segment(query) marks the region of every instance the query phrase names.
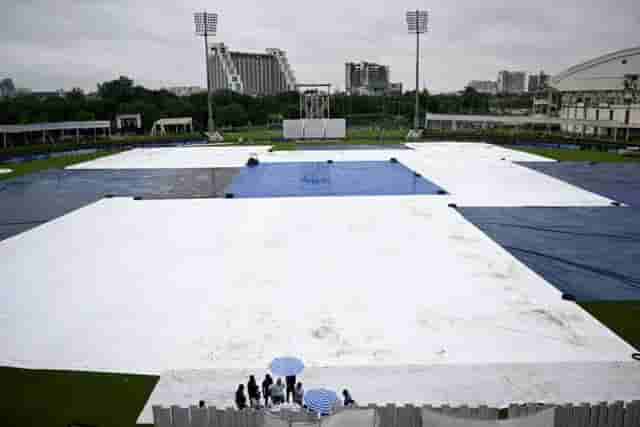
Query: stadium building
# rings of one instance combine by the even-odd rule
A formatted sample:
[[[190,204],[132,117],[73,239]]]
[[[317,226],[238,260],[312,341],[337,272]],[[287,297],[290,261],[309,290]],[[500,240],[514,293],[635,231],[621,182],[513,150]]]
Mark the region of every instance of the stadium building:
[[[265,53],[251,53],[230,51],[227,46],[222,43],[212,45],[209,57],[210,65],[210,86],[213,91],[228,89],[236,92],[255,96],[276,94],[289,91],[294,91],[296,87],[296,79],[287,59],[285,52],[279,49],[267,49]]]
[[[348,94],[359,95],[369,95],[402,94],[402,83],[391,83],[389,79],[390,73],[389,66],[368,62],[354,63],[350,62],[345,64],[345,89]]]
[[[619,139],[623,137],[627,140],[640,134],[640,46],[607,54],[572,67],[554,76],[551,80],[551,86],[559,93],[560,103],[560,118],[564,119],[563,130],[572,133]]]
[[[527,90],[531,93],[537,93],[545,90],[549,80],[549,75],[544,73],[545,72],[541,70],[539,74],[530,74],[528,80],[528,86]]]
[[[498,75],[496,84],[497,86],[497,92],[500,94],[521,94],[525,92],[525,78],[526,74],[520,71],[512,72],[504,70],[499,72]]]

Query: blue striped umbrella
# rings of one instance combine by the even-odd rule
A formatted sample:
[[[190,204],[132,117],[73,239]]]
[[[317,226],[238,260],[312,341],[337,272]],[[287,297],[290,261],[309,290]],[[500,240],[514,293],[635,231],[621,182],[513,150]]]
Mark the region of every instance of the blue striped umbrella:
[[[270,365],[270,370],[274,375],[279,376],[291,376],[296,375],[303,371],[304,367],[303,363],[300,359],[293,357],[281,357],[273,359]]]
[[[312,389],[304,393],[304,404],[310,409],[318,413],[327,415],[331,413],[338,399],[337,394],[331,390],[321,388],[317,389]]]

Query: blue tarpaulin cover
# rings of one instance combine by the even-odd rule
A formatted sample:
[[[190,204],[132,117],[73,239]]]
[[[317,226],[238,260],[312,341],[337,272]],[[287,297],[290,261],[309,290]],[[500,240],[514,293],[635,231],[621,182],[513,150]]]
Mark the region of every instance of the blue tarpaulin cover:
[[[564,293],[572,294],[580,301],[619,300],[640,300],[640,209],[621,207],[572,207],[568,208],[508,207],[469,207],[459,209],[462,214],[513,255]]]
[[[519,164],[562,180],[576,186],[629,205],[640,208],[640,162],[626,163],[607,163],[567,162],[524,162]]]
[[[243,168],[226,191],[233,193],[234,197],[273,197],[381,195],[437,194],[442,188],[415,173],[400,163],[388,161],[359,161],[355,162],[300,162],[262,163],[257,166]]]
[[[232,176],[238,172],[238,168],[213,168],[211,169],[145,169],[129,170],[125,169],[105,170],[67,170],[53,169],[6,180],[0,182],[0,240],[5,239],[94,202],[109,194],[124,197],[134,197],[138,196],[155,198],[221,197]]]

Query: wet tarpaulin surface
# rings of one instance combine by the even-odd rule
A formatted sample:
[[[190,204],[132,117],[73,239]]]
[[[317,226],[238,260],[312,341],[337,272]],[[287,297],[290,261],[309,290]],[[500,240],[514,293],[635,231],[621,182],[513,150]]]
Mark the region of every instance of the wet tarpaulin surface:
[[[563,162],[523,162],[522,165],[562,180],[576,186],[635,207],[640,207],[640,162],[618,163]]]
[[[56,218],[81,207],[94,202],[108,195],[128,197],[161,198],[185,198],[220,197],[224,195],[224,190],[239,169],[235,168],[214,168],[212,169],[155,169],[131,170],[49,170],[0,182],[0,240],[2,240]]]
[[[262,163],[256,166],[243,168],[233,181],[228,190],[236,197],[272,197],[386,195],[443,194],[445,190],[397,162],[385,161],[363,161],[341,162],[298,162]]]
[[[462,214],[513,255],[564,293],[573,295],[580,301],[621,300],[640,300],[640,209],[619,207],[543,208],[500,208],[478,207],[474,208],[459,208]]]
[[[334,144],[328,145],[322,144],[318,144],[311,142],[306,143],[302,142],[297,142],[298,150],[313,151],[321,151],[344,150],[411,150],[413,149],[404,144],[389,144],[379,145],[373,144]]]

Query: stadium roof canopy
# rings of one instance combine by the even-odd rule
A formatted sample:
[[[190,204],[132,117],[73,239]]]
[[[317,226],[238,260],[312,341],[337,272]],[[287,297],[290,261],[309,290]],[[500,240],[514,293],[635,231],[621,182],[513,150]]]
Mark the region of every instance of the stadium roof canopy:
[[[17,134],[27,132],[36,132],[47,131],[64,130],[87,129],[110,128],[111,125],[109,121],[75,121],[71,122],[41,123],[19,125],[0,125],[0,133]]]
[[[574,66],[552,77],[551,82],[551,86],[561,91],[625,90],[625,79],[631,76],[636,76],[640,75],[640,47],[625,49],[604,55]]]

